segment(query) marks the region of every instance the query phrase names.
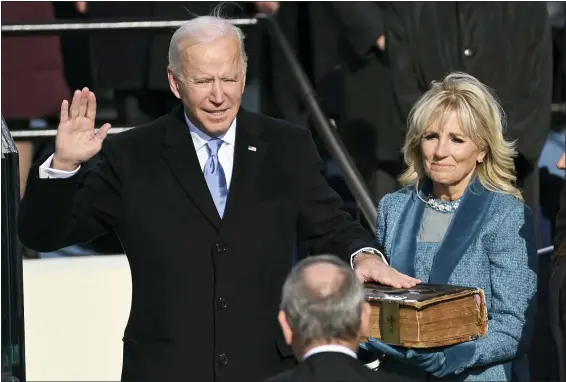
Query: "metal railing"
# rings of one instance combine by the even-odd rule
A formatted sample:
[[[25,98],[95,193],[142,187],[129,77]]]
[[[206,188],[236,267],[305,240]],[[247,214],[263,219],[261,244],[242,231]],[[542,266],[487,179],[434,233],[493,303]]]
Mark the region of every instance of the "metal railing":
[[[67,32],[87,32],[117,30],[153,30],[173,28],[177,28],[184,24],[188,20],[177,20],[173,21],[98,21],[79,23],[56,22],[52,23],[38,23],[22,24],[6,23],[1,27],[2,36],[46,35],[59,34]],[[243,18],[230,20],[235,25],[242,26],[253,25],[257,24],[257,18]]]
[[[317,102],[314,90],[281,29],[275,19],[263,14],[258,14],[252,18],[230,20],[236,25],[242,26],[259,24],[265,27],[278,43],[290,68],[294,78],[297,83],[302,100],[312,117],[316,129],[333,158],[337,161],[345,181],[370,229],[374,233],[377,217],[376,204],[371,198],[366,186],[353,161],[328,119]],[[115,30],[155,30],[179,27],[187,20],[180,21],[129,21],[109,22],[105,21],[81,23],[66,23],[62,22],[52,23],[7,24],[2,26],[2,36],[45,35],[84,31],[89,32]],[[12,131],[13,139],[24,139],[54,137],[57,129],[35,129],[29,130]],[[116,134],[129,129],[133,127],[115,127],[110,130],[110,134]]]
[[[38,138],[50,138],[55,137],[57,133],[57,129],[32,129],[30,130],[15,130],[11,131],[12,137],[17,140],[25,139]],[[136,127],[112,127],[108,133],[109,135],[116,134],[129,130]]]

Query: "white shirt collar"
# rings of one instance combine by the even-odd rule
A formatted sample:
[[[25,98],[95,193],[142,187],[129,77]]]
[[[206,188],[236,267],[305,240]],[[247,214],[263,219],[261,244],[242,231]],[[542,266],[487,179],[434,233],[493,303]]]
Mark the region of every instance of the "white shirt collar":
[[[186,113],[184,113],[186,123],[187,123],[196,151],[202,148],[212,138],[205,133],[199,129],[191,122]],[[222,139],[225,143],[230,145],[234,145],[235,141],[236,117],[232,122],[227,132],[219,136],[218,138]]]
[[[323,352],[337,352],[345,354],[357,359],[357,354],[353,351],[345,346],[334,344],[330,344],[326,345],[322,345],[312,348],[304,355],[303,360],[315,354]]]

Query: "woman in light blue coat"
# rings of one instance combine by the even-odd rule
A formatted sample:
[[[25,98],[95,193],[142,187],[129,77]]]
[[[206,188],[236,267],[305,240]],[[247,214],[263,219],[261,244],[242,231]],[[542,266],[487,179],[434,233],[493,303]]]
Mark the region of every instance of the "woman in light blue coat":
[[[379,367],[418,379],[435,379],[497,381],[530,380],[526,356],[535,308],[535,297],[537,277],[537,254],[531,212],[524,204],[520,191],[516,188],[513,162],[514,146],[503,138],[503,113],[497,101],[487,88],[473,77],[462,73],[454,73],[437,83],[416,103],[409,118],[409,129],[403,150],[407,169],[399,178],[406,188],[383,197],[378,206],[377,239],[392,267],[425,283],[457,285],[482,288],[485,292],[489,320],[487,335],[476,340],[452,346],[423,350],[413,350],[387,345],[375,339],[362,344],[363,349],[386,355]]]

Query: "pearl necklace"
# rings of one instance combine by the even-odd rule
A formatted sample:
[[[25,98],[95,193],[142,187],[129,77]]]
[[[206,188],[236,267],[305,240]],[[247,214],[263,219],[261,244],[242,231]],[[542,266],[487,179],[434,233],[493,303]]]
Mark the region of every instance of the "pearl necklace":
[[[459,200],[445,202],[435,198],[431,195],[429,195],[429,199],[425,202],[432,208],[440,212],[444,212],[447,213],[455,211],[458,207],[461,199],[457,199]]]

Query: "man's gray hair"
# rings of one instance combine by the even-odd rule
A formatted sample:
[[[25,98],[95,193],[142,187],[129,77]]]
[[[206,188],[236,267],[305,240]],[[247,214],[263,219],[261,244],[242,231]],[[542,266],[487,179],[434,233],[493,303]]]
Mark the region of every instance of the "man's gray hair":
[[[284,284],[280,309],[285,312],[289,324],[293,329],[304,346],[308,346],[312,341],[319,340],[328,341],[337,339],[350,340],[357,338],[360,328],[364,299],[363,285],[348,264],[333,255],[319,255],[305,258],[292,269]],[[313,265],[322,263],[332,264],[338,268],[337,275],[328,288],[321,289],[316,287],[316,282],[309,282],[304,275],[306,269]]]
[[[197,17],[188,21],[180,27],[177,30],[173,35],[170,42],[168,55],[169,63],[168,68],[177,76],[182,75],[182,58],[183,48],[196,44],[210,43],[218,39],[231,36],[235,38],[239,49],[242,68],[245,74],[247,66],[247,57],[244,45],[244,35],[241,29],[235,25],[229,20],[219,16],[220,10],[216,10],[214,15]]]

